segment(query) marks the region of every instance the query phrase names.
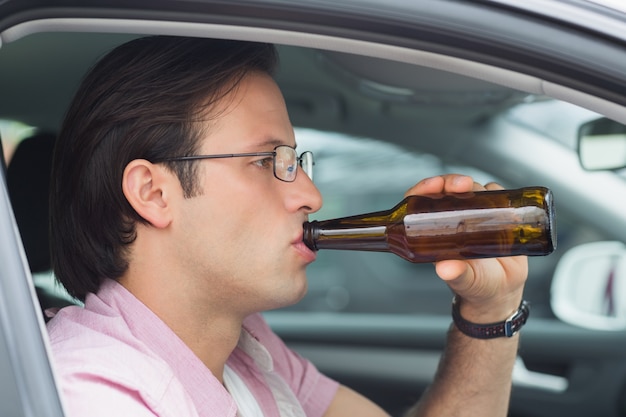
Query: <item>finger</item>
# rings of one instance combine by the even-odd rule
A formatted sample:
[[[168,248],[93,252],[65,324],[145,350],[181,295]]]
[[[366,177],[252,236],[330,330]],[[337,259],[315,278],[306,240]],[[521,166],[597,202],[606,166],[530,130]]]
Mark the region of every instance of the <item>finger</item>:
[[[462,193],[472,191],[476,183],[474,181],[470,176],[455,174],[450,174],[442,176],[444,181],[444,191],[450,193]]]
[[[425,178],[405,192],[405,196],[412,195],[437,194],[443,192],[444,183],[444,179],[440,176]]]
[[[435,269],[437,274],[441,279],[445,281],[450,285],[454,281],[458,280],[465,275],[468,271],[469,266],[466,261],[456,260],[446,260],[435,263]]]
[[[499,184],[494,182],[490,182],[485,185],[485,189],[490,190],[501,190],[505,188]]]
[[[471,191],[474,183],[472,178],[468,176],[456,174],[446,174],[448,175],[437,176],[424,179],[409,189],[404,196],[413,195],[438,194],[443,192],[458,193]]]

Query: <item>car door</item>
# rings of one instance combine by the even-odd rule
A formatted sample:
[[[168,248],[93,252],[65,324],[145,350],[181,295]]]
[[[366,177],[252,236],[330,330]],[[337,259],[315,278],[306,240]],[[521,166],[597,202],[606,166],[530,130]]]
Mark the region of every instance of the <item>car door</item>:
[[[0,306],[1,313],[0,326],[0,411],[3,416],[11,417],[42,416],[59,417],[64,416],[48,357],[45,329],[19,235],[13,216],[6,186],[5,169],[0,171],[0,235],[2,239],[0,243]]]
[[[457,56],[524,70],[547,81],[540,87],[554,96],[567,99],[571,91],[556,86],[560,84],[614,103],[624,104],[624,77],[613,70],[624,67],[624,38],[607,41],[607,31],[624,26],[623,16],[616,20],[604,15],[587,16],[612,24],[603,25],[597,32],[603,40],[573,30],[575,21],[560,27],[557,16],[564,17],[573,10],[573,2],[541,2],[551,14],[549,23],[534,6],[524,6],[526,16],[516,15],[512,2],[506,2],[510,8],[499,10],[487,8],[477,10],[465,3],[456,9],[449,2],[440,8],[433,4],[415,19],[415,32],[432,30],[431,37],[415,35],[424,43],[444,31],[445,21],[458,23],[455,29],[469,31],[463,39],[455,39],[446,45],[453,48]],[[268,312],[267,318],[279,334],[305,355],[312,358],[325,371],[368,395],[397,415],[414,401],[433,376],[450,321],[448,315],[386,315],[364,313],[298,312]],[[626,332],[593,330],[566,323],[549,314],[532,315],[523,331],[518,364],[516,368],[510,416],[586,416],[591,415],[618,416],[624,412],[626,349]],[[594,200],[613,200],[619,208],[624,196],[619,192],[598,194],[596,198],[585,198],[581,195],[590,192],[591,183],[580,183],[580,192],[565,191],[556,180],[534,171],[511,169],[509,181],[522,172],[526,182],[550,182],[557,191],[557,203],[581,215],[591,210],[589,203]],[[484,153],[497,158],[508,151],[477,147],[469,153]],[[439,51],[450,38],[443,37],[420,48]],[[607,115],[623,120],[622,106],[603,108]],[[597,72],[596,64],[608,59],[609,73]],[[624,220],[605,226],[619,229],[617,235],[623,236]],[[415,39],[408,35],[397,44],[415,46]],[[489,137],[488,129],[478,129],[469,135]],[[595,6],[586,4],[580,13],[593,10]],[[363,262],[351,262],[352,267],[357,270]],[[384,12],[377,29],[384,27]],[[544,297],[549,298],[550,286],[546,286]],[[374,131],[375,120],[366,125]],[[446,141],[445,135],[437,135],[437,140]]]

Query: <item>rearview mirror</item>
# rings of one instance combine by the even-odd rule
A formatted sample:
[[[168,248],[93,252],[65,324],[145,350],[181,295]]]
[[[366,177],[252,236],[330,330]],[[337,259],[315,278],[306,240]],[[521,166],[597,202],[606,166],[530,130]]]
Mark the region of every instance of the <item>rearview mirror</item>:
[[[621,242],[609,241],[584,244],[571,249],[562,256],[557,266],[551,287],[551,304],[554,314],[563,321],[581,327],[599,330],[626,330],[626,246]]]
[[[626,125],[614,121],[606,118],[601,118],[585,123],[579,128],[578,135],[578,153],[580,162],[582,167],[587,170],[614,170],[626,167]]]

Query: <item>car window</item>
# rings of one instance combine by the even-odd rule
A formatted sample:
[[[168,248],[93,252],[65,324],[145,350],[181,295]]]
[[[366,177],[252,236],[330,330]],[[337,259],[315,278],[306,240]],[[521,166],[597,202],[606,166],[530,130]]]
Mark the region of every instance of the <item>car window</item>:
[[[325,200],[322,209],[310,217],[318,220],[389,209],[401,200],[406,190],[419,179],[429,176],[451,172],[458,172],[474,176],[479,182],[500,181],[491,175],[469,166],[451,166],[435,155],[413,152],[387,142],[366,138],[356,138],[340,134],[297,128],[296,135],[299,149],[312,151],[315,156],[314,180]],[[451,295],[446,285],[436,278],[431,265],[413,264],[387,253],[380,253],[345,251],[319,251],[317,260],[308,269],[309,289],[305,298],[290,310],[378,313],[401,313],[424,312],[443,313],[442,308],[447,312]]]
[[[14,213],[31,270],[31,276],[42,305],[50,304],[44,300],[54,301],[51,305],[63,305],[67,302],[76,302],[56,280],[50,268],[49,254],[47,254],[48,244],[46,229],[47,219],[47,197],[50,166],[55,135],[14,120],[5,119],[0,121],[0,134],[3,140],[3,145],[7,167],[7,183]]]
[[[316,156],[314,179],[324,198],[323,208],[310,218],[321,220],[387,209],[400,202],[405,191],[418,180],[430,176],[452,172],[471,175],[480,183],[495,181],[507,188],[515,188],[528,185],[549,185],[554,180],[546,178],[546,184],[512,183],[503,180],[494,174],[456,160],[408,149],[379,140],[306,129],[296,129],[299,151],[312,150]],[[448,287],[436,276],[431,264],[412,264],[392,254],[350,251],[321,250],[316,261],[308,267],[309,291],[300,303],[285,310],[294,311],[395,314],[425,314],[448,315],[452,295]],[[589,241],[599,241],[609,239],[606,234],[589,223],[581,221],[556,201],[557,209],[557,226],[559,250],[547,257],[531,257],[529,279],[526,289],[526,298],[533,300],[533,315],[553,317],[550,305],[550,285],[559,258],[567,249]],[[594,113],[572,105],[555,101],[539,101],[532,104],[524,104],[502,115],[509,123],[538,133],[544,141],[558,143],[574,151],[577,123],[596,117]],[[493,173],[503,168],[493,165]]]
[[[36,128],[25,124],[15,120],[5,119],[0,119],[0,138],[2,138],[2,142],[5,161],[8,163],[17,145],[21,140],[35,132]]]
[[[422,178],[452,172],[470,175],[479,183],[496,182],[507,188],[543,184],[509,183],[493,173],[462,163],[455,158],[448,158],[403,147],[386,141],[369,138],[349,136],[341,133],[302,128],[295,128],[299,152],[312,151],[316,158],[314,179],[324,198],[323,208],[310,218],[320,220],[388,209],[400,201],[408,188]],[[365,252],[328,250],[319,252],[317,261],[308,267],[309,291],[301,302],[284,310],[292,311],[397,314],[426,314],[449,315],[451,291],[435,274],[431,264],[413,264],[391,254]],[[530,258],[530,271],[526,298],[533,300],[533,315],[552,316],[550,304],[550,286],[559,257],[569,248],[586,242],[607,240],[611,238],[592,225],[581,221],[559,205],[557,200],[557,212],[558,250],[550,256]],[[575,146],[573,141],[578,123],[596,117],[592,112],[559,101],[547,101],[521,105],[502,115],[509,122],[540,133],[546,141],[559,143],[573,150]],[[51,271],[33,272],[33,280],[38,288],[65,299],[70,299],[66,292],[55,280]],[[5,131],[19,133],[22,137],[32,133],[32,127],[5,122]],[[14,133],[14,144],[22,138]],[[492,169],[497,173],[499,166]]]

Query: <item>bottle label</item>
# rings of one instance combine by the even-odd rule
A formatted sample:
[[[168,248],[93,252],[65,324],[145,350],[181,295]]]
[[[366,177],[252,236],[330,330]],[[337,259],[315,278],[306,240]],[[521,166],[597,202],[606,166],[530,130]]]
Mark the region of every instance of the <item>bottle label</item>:
[[[545,213],[540,207],[527,206],[523,207],[487,208],[444,212],[432,212],[405,215],[404,222],[406,237],[423,238],[429,236],[444,236],[469,233],[510,232],[519,235],[523,228],[527,233],[532,229],[545,226]]]

